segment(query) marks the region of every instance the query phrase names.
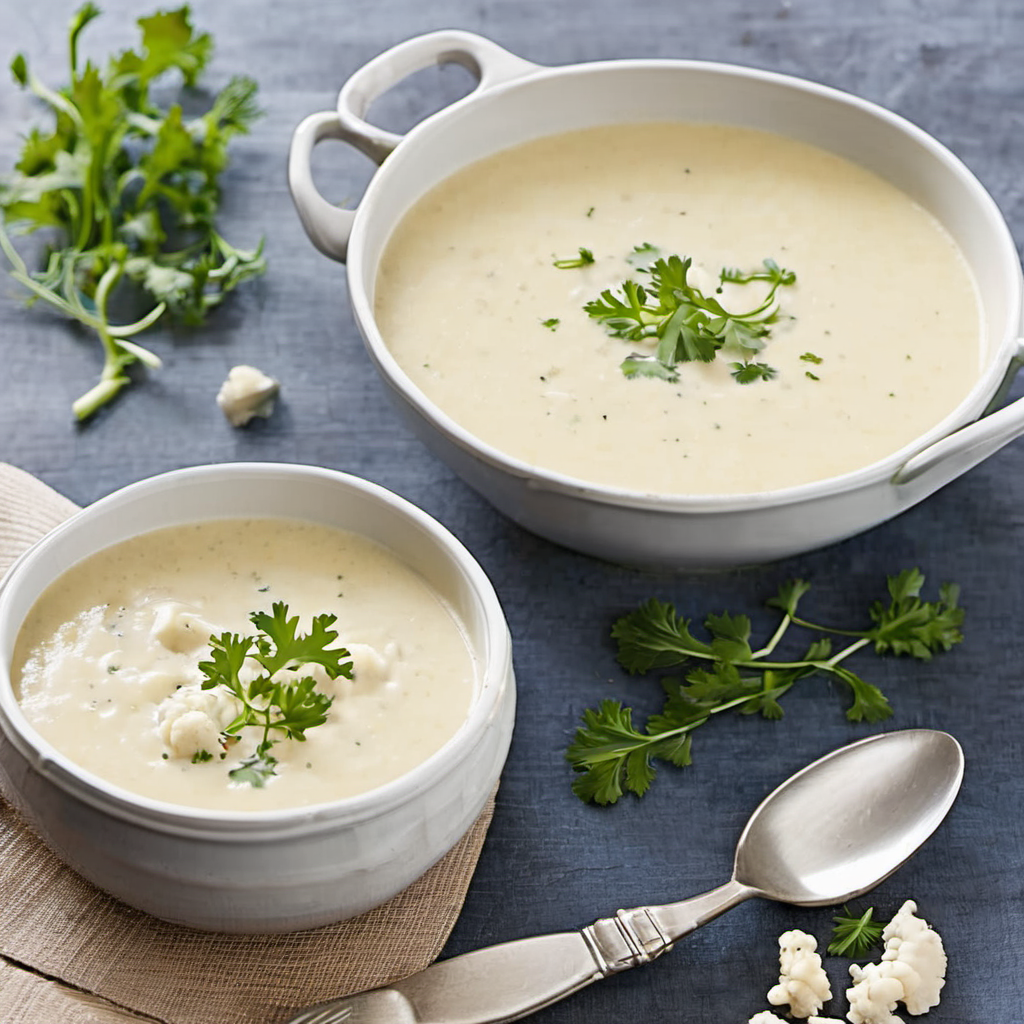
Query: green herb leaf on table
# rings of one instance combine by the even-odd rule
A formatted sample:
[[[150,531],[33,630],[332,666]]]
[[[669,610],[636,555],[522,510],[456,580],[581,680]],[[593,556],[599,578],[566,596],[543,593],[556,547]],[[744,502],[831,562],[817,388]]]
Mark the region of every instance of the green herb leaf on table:
[[[284,680],[274,678],[278,672],[311,664],[321,665],[330,679],[352,677],[352,662],[347,648],[331,646],[339,637],[332,627],[337,617],[328,613],[314,616],[309,634],[298,633],[299,616],[289,616],[285,602],[274,602],[271,612],[252,612],[250,620],[259,632],[248,637],[226,632],[210,638],[211,657],[197,666],[205,677],[201,685],[203,690],[223,687],[242,704],[242,711],[222,732],[226,740],[236,737],[246,728],[255,727],[264,730],[254,752],[228,773],[233,780],[260,787],[275,773],[277,761],[269,751],[281,738],[304,742],[308,730],[325,723],[333,698],[316,689],[315,680],[310,676]],[[247,683],[240,678],[241,668],[250,657],[264,670]]]
[[[659,257],[640,268],[638,260],[659,253],[655,247],[647,243],[635,247],[628,260],[650,279],[647,287],[632,279],[624,280],[618,290],[604,289],[597,298],[585,304],[584,311],[603,326],[609,335],[631,341],[646,341],[656,344],[653,352],[632,352],[619,367],[626,377],[652,377],[674,383],[678,380],[677,364],[684,362],[712,362],[721,349],[742,355],[742,362],[732,363],[733,376],[741,383],[772,379],[777,372],[766,364],[752,362],[752,358],[763,349],[772,327],[782,316],[775,298],[779,288],[794,285],[797,276],[766,258],[763,270],[745,273],[729,268],[722,269],[719,282],[745,285],[754,281],[768,283],[767,293],[753,308],[740,312],[728,311],[715,296],[707,295],[688,280],[693,258],[674,255]]]
[[[751,622],[746,615],[708,614],[703,621],[708,640],[694,637],[690,620],[678,615],[674,605],[652,598],[613,624],[611,634],[618,646],[618,661],[630,675],[680,667],[686,674],[663,679],[664,707],[648,718],[642,730],[633,725],[632,710],[613,700],[604,700],[597,709],[587,709],[565,756],[574,770],[573,789],[582,800],[613,804],[627,791],[642,797],[655,778],[654,760],[666,760],[681,767],[691,764],[692,733],[715,715],[728,711],[777,719],[783,716],[780,700],[797,681],[820,674],[840,683],[849,696],[846,718],[854,722],[878,722],[893,714],[885,694],[842,662],[863,648],[873,648],[877,655],[903,655],[925,661],[960,642],[963,611],[957,604],[958,588],[944,583],[937,601],[927,602],[919,595],[926,579],[916,568],[888,577],[889,602],[875,601],[869,610],[872,627],[852,631],[820,624],[798,616],[798,606],[811,587],[806,580],[785,582],[767,604],[783,614],[769,641],[755,651],[751,645]],[[779,643],[793,625],[817,633],[801,657],[791,660],[772,657]],[[846,637],[851,641],[835,651],[831,636]]]
[[[101,12],[88,2],[71,19],[68,35],[71,82],[60,90],[51,89],[34,76],[23,54],[16,55],[10,67],[16,82],[33,93],[52,111],[52,127],[31,129],[13,173],[0,189],[0,247],[9,261],[12,276],[32,294],[97,333],[105,355],[100,381],[73,404],[74,415],[85,420],[130,382],[126,369],[136,362],[157,369],[160,359],[130,339],[167,316],[195,326],[240,283],[265,272],[261,241],[254,249],[235,248],[213,226],[220,199],[219,176],[228,164],[227,144],[260,117],[253,79],[234,76],[205,113],[187,120],[179,103],[162,110],[150,96],[151,84],[175,70],[186,87],[195,86],[213,51],[212,37],[194,31],[188,6],[139,19],[140,48],[111,56],[104,71],[90,61],[79,67],[78,35]],[[31,271],[13,244],[10,231],[28,232],[50,229],[56,235],[44,270]],[[126,323],[112,322],[113,294],[130,283],[145,312]]]
[[[859,918],[852,915],[845,905],[842,913],[833,917],[834,925],[832,936],[827,948],[828,953],[858,959],[864,958],[875,947],[879,945],[884,928],[883,923],[873,920],[874,908],[870,907]]]

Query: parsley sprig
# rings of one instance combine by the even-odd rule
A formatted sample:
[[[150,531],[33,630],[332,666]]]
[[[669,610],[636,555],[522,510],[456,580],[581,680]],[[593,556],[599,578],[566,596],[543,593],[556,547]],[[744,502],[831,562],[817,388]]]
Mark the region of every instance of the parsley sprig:
[[[943,584],[937,601],[926,601],[919,596],[926,578],[915,567],[888,578],[889,602],[875,601],[868,610],[872,625],[864,630],[846,630],[818,624],[798,615],[796,609],[811,585],[802,579],[785,583],[767,605],[782,611],[782,619],[768,642],[756,651],[750,646],[751,623],[747,615],[710,614],[703,621],[710,640],[700,640],[691,633],[689,619],[678,616],[673,605],[652,598],[614,624],[611,635],[618,642],[618,661],[630,674],[680,667],[687,669],[684,678],[668,677],[661,682],[666,697],[662,711],[649,717],[642,732],[633,725],[631,709],[610,698],[586,712],[565,755],[576,773],[572,789],[582,800],[612,805],[627,791],[642,797],[656,776],[655,760],[664,760],[681,767],[691,764],[692,733],[717,715],[730,710],[777,720],[784,714],[779,699],[799,680],[821,673],[843,684],[851,699],[845,715],[852,722],[877,722],[892,715],[890,704],[879,689],[843,664],[851,655],[870,645],[877,654],[907,655],[924,661],[960,642],[963,618],[956,585]],[[852,640],[836,651],[830,636],[815,636],[801,658],[773,660],[773,652],[792,625]]]
[[[186,87],[195,86],[213,51],[212,36],[193,31],[188,6],[138,19],[141,47],[111,56],[104,71],[90,60],[81,67],[77,48],[81,31],[101,13],[88,1],[72,17],[68,36],[70,84],[62,89],[49,88],[34,75],[22,53],[10,65],[14,79],[51,109],[53,127],[30,130],[13,173],[0,189],[0,245],[9,262],[12,276],[32,294],[95,332],[103,347],[104,363],[99,382],[72,404],[77,419],[89,417],[131,381],[125,370],[136,362],[155,369],[162,364],[155,354],[130,339],[168,315],[196,325],[239,284],[265,270],[261,243],[253,250],[236,249],[217,232],[214,221],[220,197],[219,176],[226,166],[228,142],[248,130],[260,113],[255,101],[257,84],[245,75],[232,78],[203,114],[187,118],[180,103],[162,109],[151,96],[151,85],[175,70]],[[32,272],[12,242],[7,228],[28,232],[45,229],[55,238],[43,270]],[[125,323],[113,323],[114,291],[127,282],[144,312]]]
[[[211,657],[197,666],[205,677],[201,685],[204,690],[223,687],[242,704],[242,710],[222,733],[228,742],[250,726],[262,729],[262,735],[252,755],[244,759],[228,773],[233,780],[261,788],[276,771],[277,759],[269,752],[279,738],[304,741],[306,730],[325,723],[333,698],[315,689],[315,681],[311,676],[282,680],[273,677],[283,669],[296,669],[305,664],[320,664],[331,679],[353,676],[349,651],[343,647],[329,647],[338,639],[338,633],[330,628],[337,619],[331,613],[314,616],[309,634],[297,633],[299,616],[289,617],[285,602],[274,602],[271,613],[253,612],[249,619],[260,632],[251,637],[227,632],[210,638]],[[247,684],[240,679],[240,671],[247,658],[253,658],[264,670]]]
[[[687,279],[693,258],[674,255],[659,257],[639,271],[650,276],[648,286],[629,278],[615,291],[607,289],[583,307],[587,315],[601,323],[611,336],[631,341],[657,341],[654,353],[634,352],[623,361],[620,368],[626,377],[653,377],[676,383],[678,363],[694,361],[712,362],[720,350],[733,351],[742,357],[731,365],[732,376],[741,383],[774,377],[775,371],[764,363],[754,362],[753,357],[763,350],[773,324],[781,318],[776,298],[777,289],[793,285],[797,276],[770,259],[763,260],[764,269],[747,273],[727,267],[720,272],[720,286],[729,283],[744,285],[755,281],[768,283],[768,289],[761,301],[746,311],[728,311],[714,295],[706,295]],[[634,254],[644,255],[658,250],[647,244],[635,248]]]
[[[560,258],[553,260],[552,266],[561,269],[575,269],[595,263],[595,258],[592,250],[584,247],[578,247],[578,256],[574,257]]]
[[[874,907],[869,907],[860,917],[852,916],[848,908],[844,905],[842,913],[833,917],[834,925],[832,939],[827,946],[827,952],[834,955],[846,955],[856,960],[865,957],[871,949],[879,944],[885,926],[873,919]]]

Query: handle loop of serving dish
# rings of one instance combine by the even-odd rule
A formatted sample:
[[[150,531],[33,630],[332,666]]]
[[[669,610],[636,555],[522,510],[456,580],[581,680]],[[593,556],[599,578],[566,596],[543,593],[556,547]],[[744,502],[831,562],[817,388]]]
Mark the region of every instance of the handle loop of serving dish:
[[[911,457],[898,469],[891,481],[898,486],[914,485],[929,493],[951,481],[1024,433],[1024,397],[990,413],[935,442]],[[1017,342],[1017,351],[1011,361],[1007,377],[990,407],[996,404],[998,398],[1004,397],[1016,369],[1024,364],[1024,337]]]
[[[330,137],[350,144],[379,164],[396,148],[403,136],[376,127],[363,118],[374,100],[408,76],[433,64],[460,64],[477,77],[477,84],[471,95],[536,71],[538,65],[518,57],[482,36],[459,30],[443,30],[408,39],[383,52],[352,74],[340,91],[337,111],[318,112],[305,118],[296,129],[291,143],[288,171],[289,185],[301,222],[314,245],[326,256],[344,263],[356,210],[339,208],[323,198],[312,181],[311,152],[317,143]]]

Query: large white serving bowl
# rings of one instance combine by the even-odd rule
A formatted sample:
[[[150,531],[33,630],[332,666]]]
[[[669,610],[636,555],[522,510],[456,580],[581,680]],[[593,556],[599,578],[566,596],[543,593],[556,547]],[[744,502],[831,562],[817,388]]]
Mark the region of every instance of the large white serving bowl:
[[[509,632],[495,592],[477,562],[452,535],[428,515],[386,489],[340,472],[294,465],[232,464],[180,470],[132,484],[79,512],[40,541],[13,566],[0,587],[0,789],[62,860],[102,889],[160,918],[202,929],[244,933],[290,931],[351,917],[388,900],[417,878],[455,845],[477,818],[496,785],[506,757],[513,725],[515,693]],[[460,617],[479,664],[477,687],[465,721],[444,747],[409,773],[370,792],[318,805],[255,813],[193,809],[142,797],[87,772],[51,746],[27,722],[11,689],[10,668],[18,630],[38,596],[70,566],[120,540],[156,529],[203,520],[254,515],[303,519],[355,532],[384,545],[431,584]]]
[[[966,167],[932,137],[891,112],[853,96],[800,79],[737,66],[682,60],[624,60],[546,68],[520,59],[480,36],[455,30],[414,37],[385,52],[354,73],[341,90],[337,110],[310,115],[295,130],[289,164],[290,187],[301,219],[314,244],[330,258],[346,261],[351,305],[368,351],[402,416],[428,447],[495,506],[528,529],[570,547],[615,561],[654,567],[719,567],[765,561],[823,546],[866,529],[907,509],[1024,432],[1024,399],[990,414],[1022,359],[1022,275],[1013,240],[993,200]],[[516,460],[467,432],[423,394],[392,357],[373,318],[377,268],[388,238],[404,214],[425,192],[469,163],[532,138],[602,124],[661,120],[717,122],[773,131],[819,147],[864,166],[896,185],[940,220],[961,249],[976,280],[983,317],[982,369],[964,402],[909,445],[855,472],[796,487],[738,495],[659,495],[598,485]],[[372,100],[403,77],[430,64],[447,62],[466,65],[480,78],[473,93],[421,123],[403,137],[380,130],[363,120]],[[342,139],[381,163],[355,211],[333,207],[317,192],[310,170],[311,149],[323,138]]]

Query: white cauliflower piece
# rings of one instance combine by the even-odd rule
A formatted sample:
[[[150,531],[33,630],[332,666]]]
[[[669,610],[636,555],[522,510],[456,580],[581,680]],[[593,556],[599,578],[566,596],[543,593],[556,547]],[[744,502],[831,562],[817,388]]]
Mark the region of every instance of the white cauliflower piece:
[[[905,993],[900,997],[910,1014],[917,1015],[925,1013],[940,1002],[940,992],[945,983],[947,959],[941,938],[922,918],[916,916],[917,907],[915,901],[907,900],[882,932],[885,948],[882,957],[882,962],[904,965],[908,970],[901,973]]]
[[[215,630],[198,615],[195,609],[176,601],[163,601],[155,604],[153,622],[149,634],[166,649],[175,653],[190,653],[208,641]]]
[[[368,644],[355,643],[345,645],[351,656],[354,679],[361,684],[376,686],[389,680],[393,672],[397,651],[394,644],[388,644],[383,653]]]
[[[817,1013],[825,1001],[831,998],[831,991],[827,975],[821,965],[821,957],[815,952],[817,943],[813,936],[798,930],[784,932],[779,938],[780,954],[780,968],[779,983],[767,992],[767,1000],[774,1006],[789,1004],[791,1014],[796,1017],[806,1018]]]
[[[275,673],[274,680],[294,682],[307,677],[312,678],[318,691],[335,698],[343,698],[349,695],[352,689],[352,680],[340,674],[333,680],[323,665],[313,662],[299,665],[293,668],[284,668]],[[361,648],[365,646],[370,655],[360,657],[373,669],[376,668],[376,653],[373,648],[363,645],[353,645]],[[239,677],[247,681],[241,672]],[[258,673],[254,672],[253,677]]]
[[[217,395],[217,404],[233,427],[246,425],[254,416],[269,417],[274,409],[274,400],[280,389],[279,382],[254,367],[242,364],[232,368]]]
[[[170,756],[177,758],[190,758],[203,751],[213,754],[219,750],[221,732],[240,712],[241,706],[238,700],[221,688],[203,691],[196,684],[181,687],[160,703],[158,710],[159,734]]]
[[[789,1024],[791,1023],[769,1011],[762,1011],[749,1018],[748,1024]],[[812,1016],[807,1019],[807,1024],[844,1024],[843,1021],[833,1018],[828,1018],[817,1016]]]
[[[902,1024],[902,1019],[894,1014],[897,1003],[904,996],[904,983],[898,965],[892,962],[878,964],[868,964],[862,967],[852,963],[850,973],[855,985],[845,991],[851,1006],[846,1018],[853,1024]]]

